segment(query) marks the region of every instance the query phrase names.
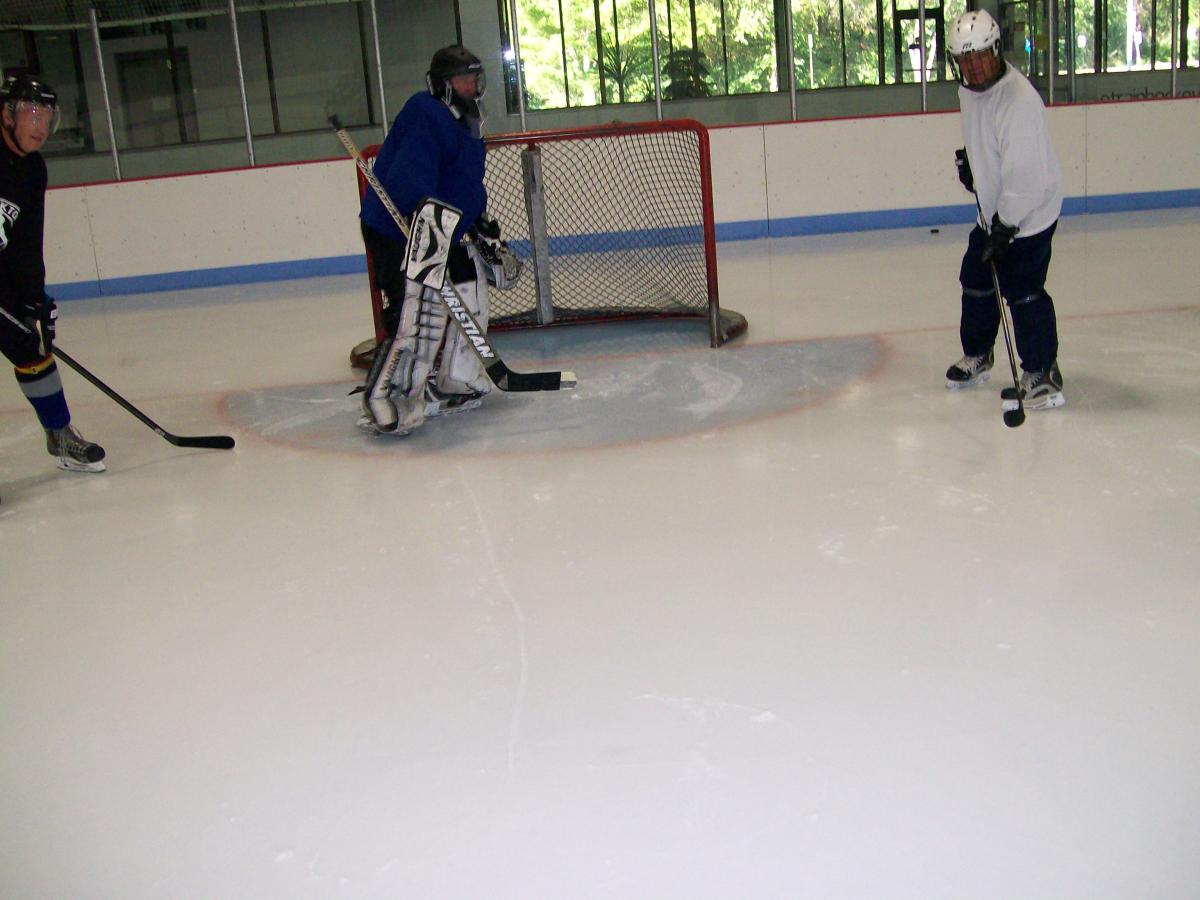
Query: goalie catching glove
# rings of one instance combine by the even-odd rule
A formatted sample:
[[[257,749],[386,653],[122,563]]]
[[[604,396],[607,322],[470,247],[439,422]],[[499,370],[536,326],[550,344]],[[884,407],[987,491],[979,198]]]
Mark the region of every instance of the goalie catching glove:
[[[514,286],[519,278],[523,268],[523,262],[501,238],[501,231],[499,222],[483,213],[467,234],[481,255],[489,284],[501,290],[506,290]]]

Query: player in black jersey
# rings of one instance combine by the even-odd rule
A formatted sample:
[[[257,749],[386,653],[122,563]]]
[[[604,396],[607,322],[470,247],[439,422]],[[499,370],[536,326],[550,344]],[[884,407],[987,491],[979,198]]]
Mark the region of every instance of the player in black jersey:
[[[57,312],[55,302],[45,294],[45,270],[43,252],[43,230],[47,171],[40,149],[58,124],[57,95],[46,83],[31,75],[9,76],[0,87],[0,266],[0,351],[15,367],[17,383],[34,409],[46,434],[47,449],[61,469],[96,473],[105,469],[103,448],[84,439],[73,425],[52,350]]]

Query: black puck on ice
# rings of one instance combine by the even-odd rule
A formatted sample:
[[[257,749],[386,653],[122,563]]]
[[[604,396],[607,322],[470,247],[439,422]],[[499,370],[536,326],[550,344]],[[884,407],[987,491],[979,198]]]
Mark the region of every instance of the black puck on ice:
[[[931,234],[936,234],[940,233],[940,229],[938,228],[931,228],[930,231]]]

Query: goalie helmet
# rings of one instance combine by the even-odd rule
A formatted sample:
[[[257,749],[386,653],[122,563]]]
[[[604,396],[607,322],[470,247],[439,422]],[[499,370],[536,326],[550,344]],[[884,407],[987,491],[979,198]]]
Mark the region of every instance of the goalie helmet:
[[[59,114],[57,93],[47,84],[35,76],[27,74],[9,75],[0,86],[0,101],[14,118],[19,105],[24,104],[44,107],[50,111],[49,133],[53,134],[59,124]]]
[[[1001,33],[998,24],[986,10],[977,10],[964,13],[949,26],[946,42],[952,66],[961,84],[969,90],[984,91],[997,81],[1004,72],[1005,67],[1000,47]]]
[[[459,114],[482,121],[484,117],[481,101],[485,95],[486,79],[483,64],[479,58],[461,45],[452,45],[438,50],[433,56],[427,76],[427,83],[430,93]],[[475,93],[473,97],[464,97],[456,91],[451,83],[452,78],[466,75],[477,76]]]

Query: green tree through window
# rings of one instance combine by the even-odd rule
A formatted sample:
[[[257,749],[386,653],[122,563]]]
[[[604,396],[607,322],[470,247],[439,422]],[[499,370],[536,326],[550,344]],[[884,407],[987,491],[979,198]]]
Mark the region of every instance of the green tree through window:
[[[527,104],[533,110],[648,101],[655,95],[648,0],[522,0],[519,25]],[[786,66],[784,0],[656,0],[660,85],[665,100],[787,91],[791,85]],[[801,90],[881,85],[920,79],[915,0],[792,0],[792,16],[796,89]],[[1075,72],[1122,71],[1169,67],[1171,0],[1076,0],[1073,38],[1061,26],[1056,33],[1059,72],[1069,70],[1068,41],[1073,42]],[[930,80],[952,78],[938,36],[966,7],[966,0],[928,0],[926,7],[926,62]],[[1179,0],[1181,64],[1197,65],[1197,0]]]

